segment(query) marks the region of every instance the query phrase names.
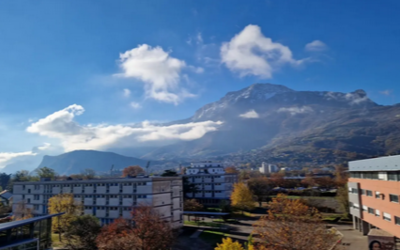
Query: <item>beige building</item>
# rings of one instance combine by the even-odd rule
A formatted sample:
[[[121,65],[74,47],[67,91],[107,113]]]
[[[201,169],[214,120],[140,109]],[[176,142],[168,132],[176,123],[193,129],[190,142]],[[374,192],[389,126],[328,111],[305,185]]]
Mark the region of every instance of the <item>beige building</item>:
[[[37,216],[49,214],[47,206],[49,198],[60,193],[70,193],[74,195],[75,200],[83,205],[84,210],[84,214],[88,214],[93,215],[99,218],[102,224],[107,224],[120,217],[129,218],[133,206],[144,204],[153,206],[156,211],[165,219],[170,221],[175,228],[183,225],[182,216],[183,207],[182,190],[182,177],[138,177],[136,178],[123,178],[80,180],[50,181],[28,182],[15,182],[13,190],[14,210],[19,203],[24,202],[33,209],[33,214]]]

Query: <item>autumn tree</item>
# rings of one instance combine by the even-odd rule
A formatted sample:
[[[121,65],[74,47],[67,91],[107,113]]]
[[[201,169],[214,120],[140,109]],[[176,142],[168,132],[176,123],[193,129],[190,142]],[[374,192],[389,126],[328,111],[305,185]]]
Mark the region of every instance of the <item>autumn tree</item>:
[[[252,178],[248,180],[247,184],[249,188],[253,194],[256,198],[258,202],[260,207],[262,206],[262,201],[267,198],[272,189],[270,183],[266,177],[258,177],[256,178]]]
[[[133,231],[134,235],[138,238],[138,244],[141,244],[140,250],[150,250],[169,249],[172,245],[174,241],[174,235],[173,231],[170,226],[169,222],[164,220],[157,211],[150,206],[140,205],[142,206],[134,207],[131,213],[132,217],[132,221],[134,226]]]
[[[307,174],[303,180],[301,180],[301,184],[307,187],[314,187],[316,185],[316,181],[315,180],[312,176],[313,175]]]
[[[59,232],[59,240],[62,241],[61,234],[68,226],[70,226],[71,222],[76,219],[77,216],[81,215],[82,211],[82,206],[80,202],[76,202],[72,194],[66,194],[59,194],[50,198],[48,202],[48,209],[50,214],[64,213],[63,215],[59,216],[52,220],[52,226],[53,230]]]
[[[198,203],[196,199],[189,199],[184,202],[184,210],[187,211],[202,211],[203,209],[203,205],[199,203]]]
[[[225,172],[229,174],[237,174],[240,172],[233,166],[229,166],[225,168]]]
[[[270,177],[270,181],[274,187],[280,187],[285,186],[285,182],[284,175],[285,177],[284,173],[280,172],[276,173],[272,173]]]
[[[54,180],[57,174],[56,174],[55,170],[47,167],[41,167],[43,168],[39,168],[35,170],[35,171],[39,177],[40,178],[51,178],[49,179]]]
[[[297,199],[293,200],[284,195],[280,194],[270,203],[270,208],[267,216],[261,217],[254,225],[254,233],[258,234],[259,240],[255,243],[257,249],[284,250],[290,250],[294,249],[299,250],[312,250],[329,249],[335,241],[335,235],[327,230],[321,219],[321,217],[316,209],[308,207],[301,201]]]
[[[21,220],[28,219],[33,217],[32,210],[32,208],[27,204],[25,200],[21,200],[23,201],[18,202],[13,212],[13,218],[15,220]]]
[[[343,211],[344,215],[345,218],[349,218],[350,211],[349,208],[349,197],[347,183],[345,186],[339,187],[337,191],[336,198],[340,206],[342,211]]]
[[[101,227],[99,221],[95,216],[89,215],[84,215],[75,218],[71,221],[70,225],[66,228],[64,236],[67,240],[66,246],[70,249],[77,250],[81,249],[90,250],[97,250],[96,243],[96,239],[101,230]]]
[[[227,237],[229,238],[224,238],[222,239],[222,243],[217,243],[217,248],[216,246],[215,250],[245,250],[245,248],[237,241],[234,242],[231,238]]]
[[[332,188],[336,186],[336,182],[331,177],[327,176],[324,177],[316,178],[315,181],[318,186],[322,188]]]
[[[335,167],[335,180],[336,184],[338,187],[342,187],[346,185],[348,177],[346,172],[345,171],[344,164],[340,164],[336,166]]]
[[[250,210],[254,209],[254,205],[253,194],[249,188],[248,186],[247,186],[243,183],[239,182],[239,183],[234,184],[234,188],[230,198],[231,198],[231,205],[243,211],[244,210]]]
[[[102,228],[100,233],[96,239],[96,244],[99,250],[118,250],[125,249],[136,250],[140,250],[142,245],[140,240],[133,232],[133,227],[131,222],[122,218],[114,220],[111,224],[107,225]]]
[[[122,176],[123,177],[132,176],[136,176],[140,174],[144,174],[146,172],[139,166],[130,166],[123,169]]]

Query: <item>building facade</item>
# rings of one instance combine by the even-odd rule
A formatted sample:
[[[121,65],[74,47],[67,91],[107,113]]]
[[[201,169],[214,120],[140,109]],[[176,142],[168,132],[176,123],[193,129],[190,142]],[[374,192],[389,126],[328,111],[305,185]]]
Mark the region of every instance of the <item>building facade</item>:
[[[69,193],[73,194],[76,201],[82,203],[84,214],[93,215],[100,219],[102,224],[107,224],[120,217],[130,219],[132,207],[142,204],[151,206],[166,220],[170,221],[173,227],[178,227],[182,225],[182,213],[183,209],[182,188],[182,177],[138,177],[136,178],[124,178],[102,179],[80,180],[52,181],[26,182],[17,182],[14,184],[13,205],[13,213],[21,202],[32,209],[33,215],[38,216],[48,214],[48,200],[53,196],[62,193]]]
[[[259,169],[260,173],[264,174],[268,174],[278,172],[279,170],[278,166],[272,164],[268,164],[264,162],[262,162],[262,164],[260,168]]]
[[[205,205],[216,206],[224,200],[229,200],[233,189],[233,184],[238,181],[238,175],[225,172],[223,164],[209,161],[200,162],[192,163],[190,167],[186,168],[185,175],[183,176],[187,177],[188,181],[196,185],[197,190],[196,193],[189,193],[188,197],[197,199],[201,203]]]
[[[400,191],[400,155],[395,156],[390,156],[349,162],[349,167],[350,177],[348,182],[350,209],[350,214],[352,215],[354,228],[358,229],[365,235],[369,234],[371,229],[381,229],[392,235],[396,238],[400,238],[400,205],[399,201]]]

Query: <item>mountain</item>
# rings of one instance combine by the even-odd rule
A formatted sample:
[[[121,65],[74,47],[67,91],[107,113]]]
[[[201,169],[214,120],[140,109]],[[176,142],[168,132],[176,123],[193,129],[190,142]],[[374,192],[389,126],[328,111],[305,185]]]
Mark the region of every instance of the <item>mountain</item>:
[[[62,175],[79,174],[83,170],[89,168],[96,170],[98,172],[106,172],[110,171],[112,165],[114,165],[114,169],[122,169],[129,166],[134,165],[140,165],[143,169],[146,165],[148,161],[132,157],[123,156],[115,153],[109,152],[105,152],[89,150],[78,150],[55,156],[44,156],[42,161],[39,165],[38,168],[46,166],[55,170],[58,174]]]
[[[365,91],[359,90],[347,93],[324,91],[296,91],[281,85],[267,84],[254,84],[241,90],[228,93],[218,101],[208,104],[201,108],[190,118],[175,123],[204,121],[208,120],[222,121],[223,125],[216,131],[208,133],[198,140],[181,142],[165,147],[158,148],[144,155],[145,158],[160,159],[205,159],[232,160],[238,162],[252,162],[257,163],[264,161],[289,163],[296,165],[317,165],[344,162],[350,159],[357,159],[389,154],[400,153],[400,134],[399,130],[400,106],[381,106],[369,99]]]

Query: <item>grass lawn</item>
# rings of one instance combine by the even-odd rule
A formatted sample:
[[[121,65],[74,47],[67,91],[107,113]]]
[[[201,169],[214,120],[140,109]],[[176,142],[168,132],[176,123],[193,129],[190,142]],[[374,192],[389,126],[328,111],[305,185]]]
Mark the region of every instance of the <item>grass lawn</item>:
[[[206,226],[219,228],[219,227],[223,225],[222,223],[211,222],[207,222],[199,221],[200,222],[192,221],[184,221],[184,225],[202,226]]]
[[[228,219],[225,221],[222,219],[214,219],[213,222],[220,223],[238,223],[238,220],[234,219]]]
[[[230,236],[227,234],[222,232],[214,231],[209,231],[205,230],[200,234],[199,238],[208,243],[214,247],[218,246],[217,245],[217,243],[222,243],[222,239]]]

